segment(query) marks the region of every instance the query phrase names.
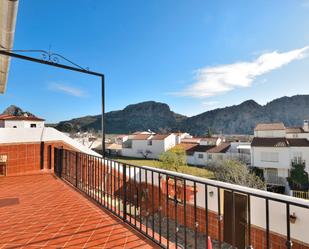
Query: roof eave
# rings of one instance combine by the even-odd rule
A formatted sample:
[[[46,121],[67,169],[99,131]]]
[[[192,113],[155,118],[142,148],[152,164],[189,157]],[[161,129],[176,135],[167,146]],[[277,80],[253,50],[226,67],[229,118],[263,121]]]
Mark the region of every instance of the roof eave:
[[[18,0],[2,0],[0,3],[0,27],[1,31],[0,36],[0,50],[11,50],[13,47],[14,35],[15,31],[16,21],[18,6]],[[2,55],[0,55],[0,93],[4,93],[6,89],[7,82],[10,63],[10,57]]]

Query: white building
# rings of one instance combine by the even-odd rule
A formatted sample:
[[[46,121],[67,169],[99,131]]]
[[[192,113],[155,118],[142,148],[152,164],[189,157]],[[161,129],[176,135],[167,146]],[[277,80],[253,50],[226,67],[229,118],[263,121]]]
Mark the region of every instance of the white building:
[[[264,176],[267,183],[277,185],[286,185],[286,179],[289,175],[289,171],[291,168],[291,163],[294,161],[305,163],[307,172],[309,172],[309,168],[308,164],[309,160],[309,134],[306,125],[308,125],[307,121],[304,122],[304,127],[298,127],[286,128],[283,123],[261,124],[257,125],[254,131],[254,138],[251,144],[251,162],[252,166],[260,168],[263,170]]]
[[[16,129],[12,128],[0,129],[0,146],[4,144],[8,145],[9,144],[23,144],[28,143],[51,142],[60,142],[72,148],[77,151],[85,153],[96,156],[102,156],[85,146],[79,143],[73,139],[67,136],[61,132],[53,128],[49,127],[44,128],[36,128],[38,129],[24,128]]]
[[[208,166],[208,165],[224,159],[226,159],[227,153],[226,153],[229,149],[231,144],[227,143],[221,143],[217,145],[203,145],[195,143],[182,143],[177,146],[179,146],[186,150],[187,158],[187,163],[191,165]]]
[[[164,152],[168,150],[176,145],[176,138],[175,134],[163,134],[165,135],[159,134],[142,134],[141,133],[134,135],[130,135],[128,139],[123,143],[122,148],[121,155],[123,156],[141,158],[147,158],[158,159],[160,155]]]
[[[32,116],[18,116],[8,115],[4,114],[6,115],[0,115],[0,128],[43,128],[45,125],[45,120],[43,119]]]
[[[251,142],[230,142],[230,147],[228,151],[226,153],[226,158],[238,160],[248,165],[252,164],[251,163]]]

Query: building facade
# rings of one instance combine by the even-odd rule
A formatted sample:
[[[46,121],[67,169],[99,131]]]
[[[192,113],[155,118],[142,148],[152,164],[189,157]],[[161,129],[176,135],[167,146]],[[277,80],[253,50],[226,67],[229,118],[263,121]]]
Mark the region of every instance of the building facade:
[[[268,184],[281,185],[286,185],[287,181],[286,179],[289,175],[290,168],[293,162],[300,163],[304,163],[306,167],[306,171],[309,172],[308,161],[309,163],[309,134],[306,125],[308,125],[307,121],[304,122],[304,127],[290,127],[292,128],[285,127],[283,123],[259,124],[255,128],[253,140],[251,144],[251,162],[252,166],[262,169],[265,179]]]

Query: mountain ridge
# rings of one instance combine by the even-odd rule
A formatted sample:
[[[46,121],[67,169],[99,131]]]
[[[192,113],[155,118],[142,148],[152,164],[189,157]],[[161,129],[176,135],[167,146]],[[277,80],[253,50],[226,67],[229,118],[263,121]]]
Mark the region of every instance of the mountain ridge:
[[[309,95],[295,95],[290,97],[284,96],[273,100],[263,105],[262,105],[251,99],[245,101],[239,104],[211,110],[189,117],[173,112],[166,103],[152,101],[148,101],[135,104],[130,104],[121,110],[117,110],[106,113],[106,132],[109,133],[121,134],[150,129],[155,132],[163,133],[180,131],[184,132],[188,132],[194,135],[205,135],[210,128],[214,133],[235,134],[253,134],[253,130],[257,123],[268,122],[282,122],[287,126],[301,126],[304,119],[309,119]],[[55,126],[58,130],[66,132],[87,131],[93,130],[97,131],[101,129],[101,115],[90,115],[82,117],[60,122]]]

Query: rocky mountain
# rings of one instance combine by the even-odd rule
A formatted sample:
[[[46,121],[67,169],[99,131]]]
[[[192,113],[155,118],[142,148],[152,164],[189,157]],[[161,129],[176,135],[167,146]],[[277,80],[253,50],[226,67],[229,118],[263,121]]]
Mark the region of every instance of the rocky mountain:
[[[188,117],[172,112],[167,104],[150,101],[140,103],[131,105],[130,105],[121,110],[106,113],[106,133],[127,133],[149,129],[156,132],[169,132],[177,129],[182,121]],[[101,130],[101,115],[95,116],[88,116],[61,122],[56,127],[57,129],[68,132],[83,130]]]
[[[24,111],[20,108],[14,105],[10,105],[9,107],[4,110],[2,114],[5,114],[17,116],[36,116],[31,113],[26,111]]]
[[[114,111],[106,113],[106,132],[119,134],[124,133],[129,133],[149,129],[156,132],[186,131],[194,135],[205,135],[209,127],[214,133],[235,134],[252,134],[253,130],[257,123],[262,122],[282,122],[287,126],[301,126],[304,119],[309,119],[309,95],[296,95],[291,97],[284,97],[273,100],[265,105],[261,105],[252,100],[248,100],[240,104],[208,111],[195,116],[189,117],[171,111],[167,104],[150,101],[140,103],[127,106],[122,110]],[[56,125],[56,128],[62,131],[71,132],[93,130],[101,130],[101,115],[83,117],[61,122]],[[11,106],[4,112],[16,115],[21,115],[25,114],[34,115],[30,113],[24,112],[19,108],[15,106]]]

